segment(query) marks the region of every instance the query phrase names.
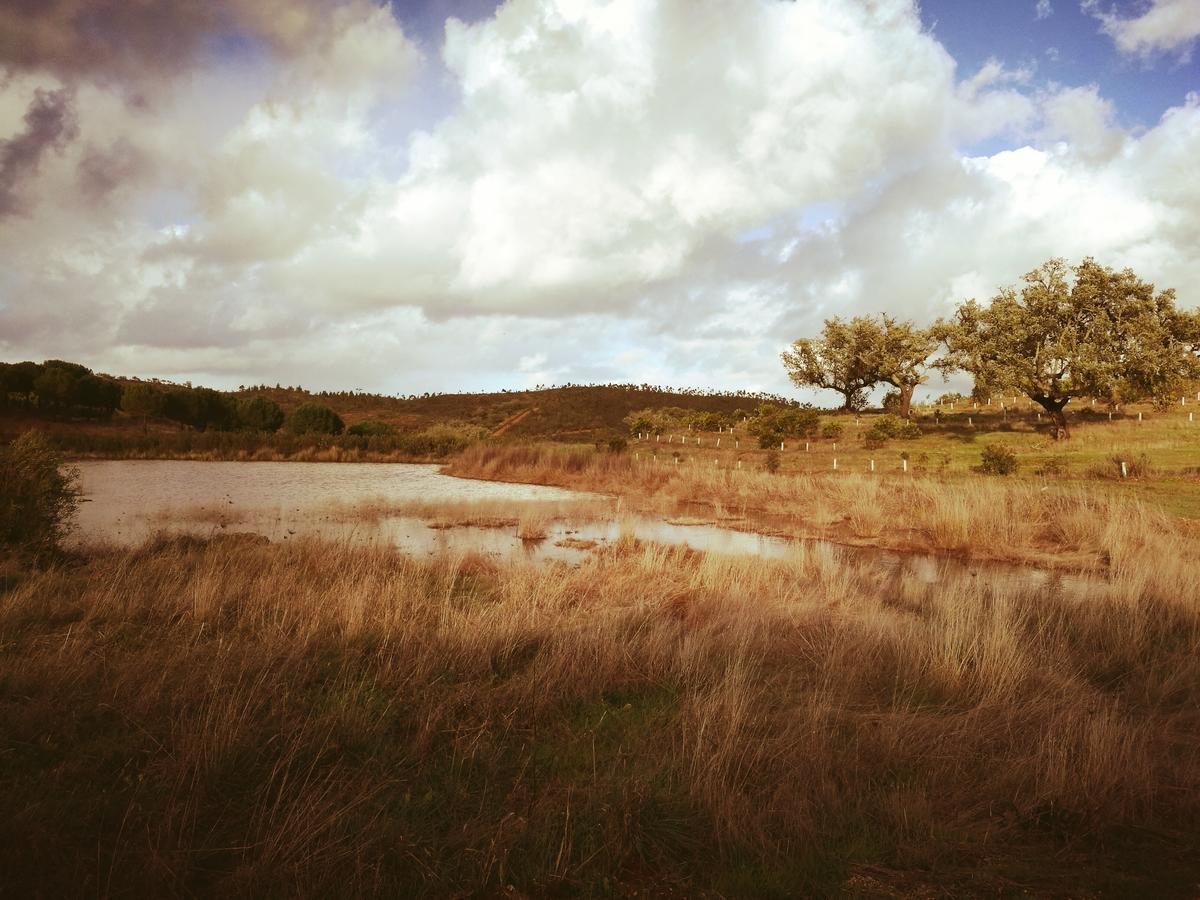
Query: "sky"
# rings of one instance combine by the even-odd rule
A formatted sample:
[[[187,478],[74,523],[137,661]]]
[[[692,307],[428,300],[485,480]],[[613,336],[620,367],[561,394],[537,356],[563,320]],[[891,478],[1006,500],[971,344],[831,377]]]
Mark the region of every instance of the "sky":
[[[1176,290],[1181,307],[1200,306],[1200,0],[503,0],[147,0],[0,1],[0,359],[77,360],[99,371],[226,387],[262,383],[401,394],[611,381],[781,393],[831,403],[834,398],[790,387],[778,355],[793,339],[816,334],[827,317],[885,312],[926,325],[969,297],[985,300],[1049,257],[1093,258]]]

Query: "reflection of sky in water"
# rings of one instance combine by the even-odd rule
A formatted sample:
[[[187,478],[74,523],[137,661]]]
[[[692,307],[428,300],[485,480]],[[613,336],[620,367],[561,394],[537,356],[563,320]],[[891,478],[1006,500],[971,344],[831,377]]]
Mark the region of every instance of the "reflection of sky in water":
[[[796,549],[796,541],[709,525],[680,525],[649,517],[546,523],[546,540],[529,542],[518,539],[516,526],[431,528],[424,518],[396,515],[367,520],[343,519],[331,513],[331,506],[378,501],[463,503],[501,501],[532,504],[595,498],[591,495],[551,487],[460,479],[440,474],[436,465],[266,462],[108,461],[79,463],[84,499],[77,521],[76,539],[136,544],[157,530],[195,533],[254,532],[276,541],[318,537],[390,543],[416,556],[472,552],[495,556],[578,562],[588,551],[556,544],[564,539],[613,543],[624,531],[643,541],[686,545],[701,552],[780,559]],[[868,560],[883,577],[932,583],[955,577],[983,577],[995,587],[1046,586],[1081,592],[1087,580],[1025,567],[971,563],[930,555],[899,553],[810,541],[806,546],[831,562]]]

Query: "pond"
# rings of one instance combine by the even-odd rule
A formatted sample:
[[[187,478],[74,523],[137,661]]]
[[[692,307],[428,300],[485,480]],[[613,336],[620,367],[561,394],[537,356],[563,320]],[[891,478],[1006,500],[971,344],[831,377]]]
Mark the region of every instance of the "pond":
[[[724,553],[781,556],[791,544],[782,539],[708,525],[681,525],[644,517],[617,517],[617,500],[553,487],[462,479],[441,474],[437,465],[256,462],[135,461],[89,461],[77,464],[83,494],[73,539],[80,543],[99,541],[133,546],[158,531],[199,534],[250,531],[278,541],[313,536],[361,540],[384,540],[417,555],[456,551],[577,560],[587,552],[580,543],[616,541],[624,530],[643,540],[688,544],[696,549]],[[545,539],[521,540],[513,510],[531,511]],[[508,515],[486,515],[488,509],[503,509]],[[486,525],[470,524],[479,519],[489,520]]]
[[[311,537],[388,542],[413,555],[468,552],[572,563],[580,562],[592,548],[629,535],[644,541],[685,545],[702,552],[780,558],[794,550],[795,540],[693,520],[669,520],[621,513],[618,499],[553,487],[462,479],[441,474],[438,465],[275,462],[121,461],[78,462],[83,495],[72,540],[78,543],[103,542],[131,547],[157,532],[211,534],[249,531],[279,542]],[[970,564],[937,556],[845,547],[811,540],[808,547],[834,560],[870,560],[882,574],[933,582],[952,575],[986,573],[989,580],[1030,585],[1054,584],[1071,590],[1076,579],[1027,567]],[[521,539],[525,519],[530,519],[538,539]]]

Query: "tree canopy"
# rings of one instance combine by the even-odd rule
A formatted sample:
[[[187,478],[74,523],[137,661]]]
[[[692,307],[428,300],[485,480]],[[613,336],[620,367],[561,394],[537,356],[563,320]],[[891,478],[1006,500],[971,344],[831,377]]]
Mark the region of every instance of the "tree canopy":
[[[891,385],[899,392],[898,414],[903,418],[909,418],[913,393],[918,386],[927,380],[931,357],[939,347],[939,341],[930,330],[918,328],[912,322],[901,322],[886,314],[881,314],[877,320],[871,320],[874,330],[868,332],[873,344],[868,365],[878,377],[878,381]]]
[[[286,427],[289,432],[299,435],[304,434],[319,434],[336,435],[341,433],[344,429],[344,422],[334,411],[327,406],[317,403],[304,403],[295,408],[287,418]]]
[[[874,355],[877,343],[876,327],[868,317],[856,317],[847,322],[837,316],[825,321],[821,334],[818,338],[801,338],[782,354],[782,360],[792,382],[799,387],[817,387],[836,391],[843,396],[843,410],[859,409],[866,401],[867,390],[881,380],[874,366]]]
[[[245,430],[264,432],[275,432],[283,425],[285,418],[283,411],[277,403],[266,397],[256,396],[241,399],[238,403],[237,410],[239,426]]]
[[[1178,386],[1181,380],[1196,374],[1194,315],[1176,310],[1173,290],[1158,291],[1129,269],[1115,271],[1087,258],[1072,269],[1061,259],[1052,259],[1025,275],[1022,288],[1004,287],[986,306],[971,299],[962,305],[949,323],[940,323],[937,330],[946,343],[950,361],[972,373],[979,384],[1020,391],[1049,412],[1058,436],[1066,436],[1065,406],[1075,397],[1157,396]]]
[[[885,313],[877,316],[858,316],[846,322],[837,317],[826,320],[820,338],[798,340],[783,355],[783,362],[796,386],[825,388],[837,391],[844,397],[843,409],[859,408],[865,401],[867,391],[876,384],[885,383],[897,388],[899,396],[899,415],[909,417],[914,389],[926,380],[931,357],[939,346],[939,341],[930,331],[899,320]]]

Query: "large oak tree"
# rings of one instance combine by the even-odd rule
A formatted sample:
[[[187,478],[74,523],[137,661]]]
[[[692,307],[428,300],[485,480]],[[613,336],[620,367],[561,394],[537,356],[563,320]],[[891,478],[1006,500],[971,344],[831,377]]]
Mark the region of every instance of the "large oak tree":
[[[876,374],[878,380],[896,388],[899,393],[899,415],[904,418],[910,417],[912,399],[915,389],[927,379],[930,359],[939,346],[939,341],[930,330],[918,328],[912,322],[901,322],[886,314],[882,314],[875,320],[870,320],[875,330],[869,364]]]
[[[825,321],[821,334],[818,338],[799,339],[782,354],[782,360],[792,382],[799,387],[817,387],[836,391],[843,396],[842,410],[858,409],[865,402],[867,390],[881,380],[874,366],[873,356],[877,341],[877,327],[868,317],[856,317],[847,322],[837,317]]]
[[[918,328],[910,322],[901,322],[886,313],[876,317],[866,316],[855,317],[847,322],[837,317],[826,320],[819,338],[797,340],[782,358],[791,379],[798,387],[816,387],[834,390],[844,395],[843,409],[857,408],[865,399],[866,390],[881,382],[894,386],[900,394],[900,416],[909,417],[914,389],[926,380],[931,357],[940,342],[930,331]]]
[[[1004,288],[985,305],[972,300],[962,304],[950,323],[942,323],[938,331],[946,342],[950,361],[972,373],[978,382],[1020,391],[1049,412],[1057,437],[1067,436],[1066,407],[1072,398],[1085,396],[1114,397],[1120,393],[1155,396],[1196,371],[1196,358],[1186,345],[1185,325],[1191,318],[1175,309],[1173,290],[1158,291],[1130,270],[1115,271],[1087,258],[1072,270],[1062,259],[1052,259],[1025,275],[1022,288]]]

